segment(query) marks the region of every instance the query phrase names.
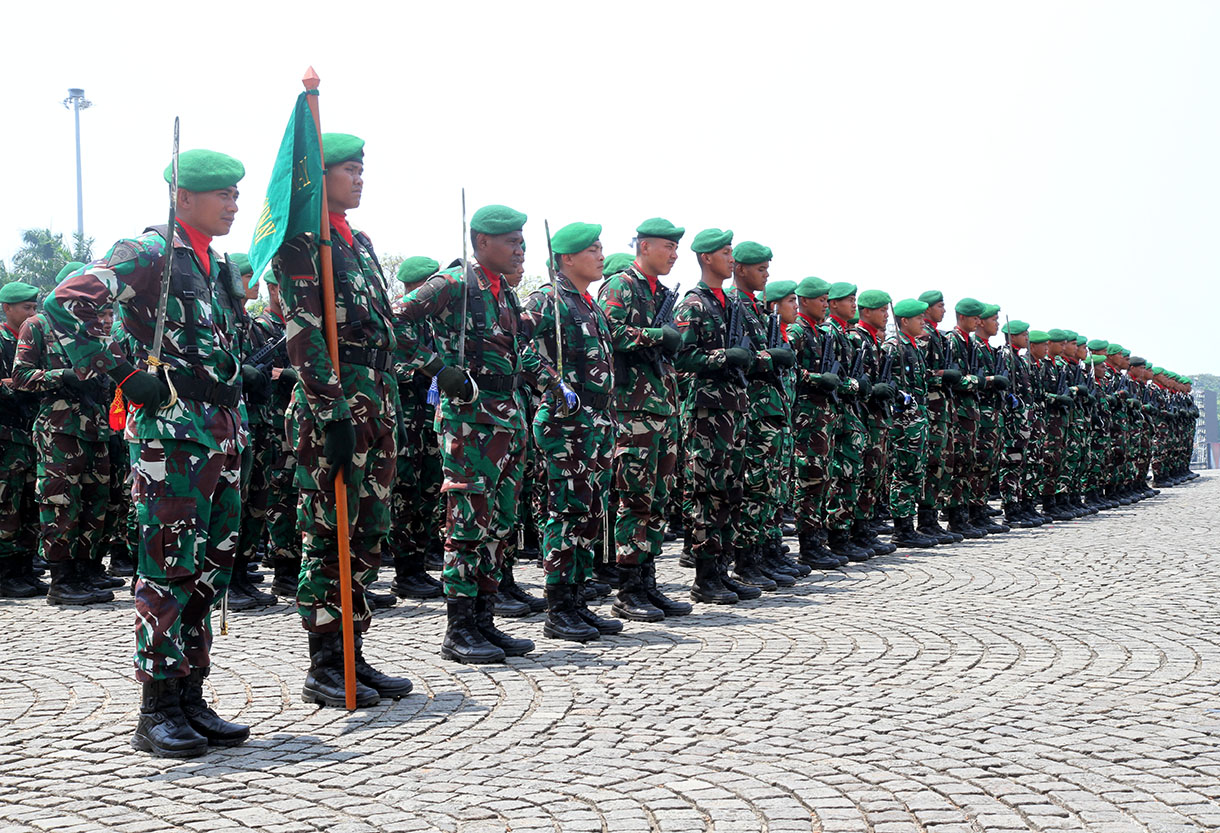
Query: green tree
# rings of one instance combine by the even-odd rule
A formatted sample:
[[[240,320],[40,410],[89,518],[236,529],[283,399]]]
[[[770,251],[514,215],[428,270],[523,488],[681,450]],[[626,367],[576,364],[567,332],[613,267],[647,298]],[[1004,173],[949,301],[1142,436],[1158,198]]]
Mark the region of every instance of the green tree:
[[[73,239],[72,259],[77,262],[88,263],[93,260],[92,247],[95,241],[92,237],[86,238],[79,232],[73,232]]]
[[[65,264],[73,260],[73,254],[64,245],[62,233],[54,233],[49,229],[28,229],[23,232],[21,248],[13,255],[11,269],[6,270],[5,281],[22,281],[37,287],[45,293],[54,287],[56,277]],[[93,241],[80,241],[87,247]]]

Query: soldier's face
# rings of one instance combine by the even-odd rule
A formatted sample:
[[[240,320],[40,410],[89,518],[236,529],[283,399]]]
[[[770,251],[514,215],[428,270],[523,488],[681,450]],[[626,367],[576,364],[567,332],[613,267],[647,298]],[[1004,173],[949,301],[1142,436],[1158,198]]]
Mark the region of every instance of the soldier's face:
[[[637,260],[645,273],[655,276],[660,276],[669,274],[677,260],[678,254],[678,246],[676,242],[660,238],[647,238],[640,241],[640,250]]]
[[[795,322],[797,315],[797,299],[795,295],[790,295],[774,303],[774,310],[781,322],[785,325],[789,325]]]
[[[976,331],[980,324],[980,318],[977,316],[965,316],[959,315],[957,318],[957,325],[963,332],[972,333]]]
[[[881,307],[873,309],[863,309],[859,310],[860,318],[861,322],[865,323],[874,329],[880,331],[884,331],[888,320],[888,307]]]
[[[982,334],[988,338],[995,336],[999,331],[998,317],[994,317],[980,320],[980,329]]]
[[[329,210],[342,212],[357,208],[361,202],[363,182],[362,176],[363,170],[363,163],[353,160],[328,168],[325,175],[325,182]]]
[[[1063,352],[1063,342],[1051,341],[1053,342],[1047,342],[1049,355],[1052,357],[1059,357]]]
[[[186,224],[211,237],[228,235],[238,210],[237,203],[239,192],[237,187],[213,191],[197,192],[179,189],[177,209],[179,218]]]
[[[513,272],[504,274],[504,278],[506,282],[510,287],[515,289],[520,284],[524,274],[524,270],[523,266]]]
[[[1011,343],[1014,348],[1018,349],[1024,349],[1029,347],[1028,333],[1023,333],[1011,337]]]
[[[563,273],[584,287],[601,278],[604,261],[603,247],[600,241],[595,241],[591,246],[575,254],[562,256]]]
[[[516,231],[498,235],[476,234],[476,255],[480,263],[489,270],[507,275],[518,271],[523,265],[525,256],[523,235],[521,231]]]
[[[856,295],[851,295],[844,298],[829,300],[829,312],[836,317],[846,321],[848,321],[856,315],[857,310]]]
[[[745,264],[737,263],[735,269],[736,278],[745,290],[752,294],[764,290],[769,274],[769,261],[757,264]]]
[[[700,260],[710,277],[726,280],[732,276],[735,264],[730,246],[727,245],[718,250],[700,255]]]
[[[899,328],[902,333],[911,338],[918,338],[922,333],[922,320],[918,317],[911,317],[907,318],[900,318],[896,320]]]
[[[282,308],[280,298],[279,288],[277,284],[269,283],[267,285],[269,301],[269,307],[275,314],[282,314]]]
[[[37,301],[29,301],[20,303],[7,303],[3,305],[6,320],[10,327],[15,330],[19,329],[24,322],[35,314],[37,310]]]
[[[943,321],[946,311],[945,302],[942,300],[934,304],[930,305],[924,313],[925,317],[936,323]]]
[[[1029,347],[1031,356],[1038,361],[1046,358],[1048,354],[1048,343],[1044,342],[1040,342],[1042,343],[1032,344]]]

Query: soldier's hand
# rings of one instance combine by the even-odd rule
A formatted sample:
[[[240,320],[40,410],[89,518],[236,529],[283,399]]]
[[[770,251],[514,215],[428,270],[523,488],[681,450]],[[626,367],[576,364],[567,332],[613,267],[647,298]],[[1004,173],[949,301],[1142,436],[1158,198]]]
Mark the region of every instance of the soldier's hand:
[[[242,389],[249,399],[256,401],[264,401],[269,391],[270,383],[266,373],[256,366],[249,364],[242,364],[241,371]]]
[[[998,391],[1004,391],[1008,389],[1009,385],[1009,378],[1005,375],[999,374],[994,376],[988,377],[990,385],[990,389]]]
[[[960,370],[950,368],[941,371],[941,377],[943,382],[947,384],[952,385],[959,383],[962,379],[963,375]]]
[[[828,372],[819,375],[817,382],[817,386],[828,393],[831,393],[837,390],[842,381],[838,374]]]
[[[299,375],[294,367],[286,367],[279,370],[278,379],[285,380],[294,384],[299,380]]]
[[[677,329],[668,325],[666,325],[660,328],[662,333],[662,347],[665,352],[671,356],[675,355],[681,347],[681,335]]]
[[[356,435],[353,423],[350,417],[327,423],[324,430],[323,454],[330,467],[330,480],[332,484],[341,470],[346,482],[350,482],[354,471],[354,456],[356,444]]]
[[[773,365],[778,368],[789,368],[795,365],[795,354],[788,348],[781,347],[777,348],[769,348],[763,352],[771,357]]]
[[[748,349],[740,347],[732,347],[725,350],[725,362],[726,366],[732,369],[746,370],[753,366],[755,358],[753,352]]]
[[[868,399],[871,395],[873,385],[866,375],[856,379],[858,387],[859,394],[862,399]]]
[[[563,382],[550,387],[548,393],[551,403],[552,413],[559,418],[566,418],[575,412],[579,404],[579,399],[575,392]]]
[[[1065,395],[1055,395],[1054,398],[1057,403],[1065,407],[1070,407],[1072,404],[1072,400],[1071,396]]]
[[[147,407],[155,411],[171,398],[168,385],[158,376],[143,370],[137,370],[129,363],[124,361],[109,374],[121,388],[124,396],[134,405],[140,407]]]
[[[465,403],[473,401],[476,391],[473,380],[464,369],[445,365],[436,375],[438,386],[450,399]]]
[[[317,276],[317,268],[314,256],[318,248],[318,236],[310,232],[305,232],[283,243],[272,260],[273,270],[276,274],[287,277],[302,276]]]
[[[889,383],[882,382],[872,386],[872,398],[881,401],[886,401],[891,400],[895,397],[896,391],[893,385]]]
[[[62,378],[62,386],[68,390],[77,393],[87,390],[89,386],[89,382],[80,378],[75,371],[69,368]]]

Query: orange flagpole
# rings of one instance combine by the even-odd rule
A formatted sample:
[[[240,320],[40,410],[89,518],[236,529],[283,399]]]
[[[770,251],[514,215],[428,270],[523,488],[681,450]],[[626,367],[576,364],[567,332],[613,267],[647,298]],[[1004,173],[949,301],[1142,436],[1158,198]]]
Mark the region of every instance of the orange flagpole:
[[[352,584],[347,497],[343,472],[339,470],[334,480],[340,585],[344,666],[345,705],[349,711],[356,709],[356,684]],[[333,268],[325,181],[323,177],[322,190],[323,213],[320,222],[320,246],[321,282],[323,297],[323,329],[329,355],[338,379],[340,374]],[[318,136],[319,150],[321,154],[321,129],[317,94],[308,96],[308,102]],[[321,80],[311,65],[302,80],[305,89],[316,93]]]

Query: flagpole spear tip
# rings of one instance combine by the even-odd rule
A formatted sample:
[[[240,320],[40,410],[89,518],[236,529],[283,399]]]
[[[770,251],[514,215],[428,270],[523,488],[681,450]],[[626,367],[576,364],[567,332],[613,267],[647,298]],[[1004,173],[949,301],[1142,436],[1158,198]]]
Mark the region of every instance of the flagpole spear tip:
[[[304,87],[308,90],[316,90],[320,84],[320,78],[312,66],[309,66],[302,80]]]

